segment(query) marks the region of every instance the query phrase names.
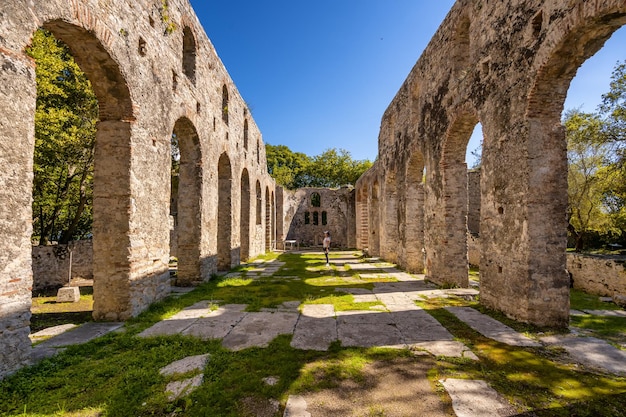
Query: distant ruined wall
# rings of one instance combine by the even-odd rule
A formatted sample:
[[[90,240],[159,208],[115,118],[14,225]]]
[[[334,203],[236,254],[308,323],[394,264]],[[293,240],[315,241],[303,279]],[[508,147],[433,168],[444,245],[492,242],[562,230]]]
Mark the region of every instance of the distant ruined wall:
[[[614,297],[619,296],[626,300],[626,272],[624,264],[626,260],[622,257],[595,256],[572,253],[567,253],[567,269],[571,276],[574,288],[593,294],[600,296]]]
[[[282,191],[283,198],[278,200],[282,202],[282,208],[283,218],[277,223],[282,225],[282,229],[279,229],[278,235],[284,236],[283,240],[297,240],[300,246],[321,246],[325,230],[330,232],[333,248],[352,248],[356,247],[354,192],[353,187],[343,187],[338,189],[318,188],[305,188],[294,191],[286,190]]]
[[[67,245],[56,245],[34,246],[32,250],[33,291],[35,292],[51,288],[57,288],[69,284],[70,260],[71,260],[71,273],[73,279],[79,278],[88,279],[93,279],[93,246],[91,240],[80,240]]]
[[[32,282],[31,212],[36,91],[35,62],[24,53],[35,31],[42,26],[68,45],[75,59],[90,80],[99,103],[94,172],[93,224],[94,317],[99,320],[127,320],[169,293],[171,156],[170,143],[173,133],[178,139],[181,153],[177,208],[178,285],[193,285],[209,279],[214,272],[238,264],[245,250],[245,258],[264,253],[272,239],[275,183],[267,173],[264,144],[259,129],[187,0],[169,0],[165,9],[161,0],[59,0],[39,1],[3,0],[0,4],[0,166],[0,240],[6,245],[0,256],[0,378],[30,361],[29,325]],[[257,208],[263,211],[257,222]]]
[[[413,270],[421,270],[435,283],[468,287],[468,228],[480,227],[481,303],[520,321],[549,326],[566,326],[569,321],[569,281],[565,270],[567,186],[567,162],[564,130],[561,124],[561,116],[568,87],[579,66],[599,49],[614,31],[626,23],[626,3],[622,0],[580,1],[514,0],[506,2],[457,0],[383,115],[378,140],[378,156],[374,165],[356,184],[357,206],[357,243],[371,252]],[[482,124],[483,140],[480,181],[480,222],[476,223],[472,207],[468,207],[468,181],[465,154],[470,136],[478,122]],[[425,262],[421,263],[419,248],[424,250]]]

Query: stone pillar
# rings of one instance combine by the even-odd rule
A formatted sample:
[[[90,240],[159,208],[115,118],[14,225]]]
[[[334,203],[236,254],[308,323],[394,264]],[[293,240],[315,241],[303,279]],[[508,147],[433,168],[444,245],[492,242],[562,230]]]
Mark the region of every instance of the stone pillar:
[[[424,254],[422,250],[424,246],[424,186],[421,182],[408,181],[406,189],[406,240],[405,244],[406,258],[406,268],[409,272],[416,273],[423,273],[424,269]]]
[[[380,256],[387,261],[394,263],[398,262],[399,237],[398,228],[398,199],[397,182],[394,173],[387,173],[383,191],[384,195],[382,203],[382,210],[380,222],[381,227],[380,244]]]
[[[433,174],[436,170],[427,168],[428,177],[427,184],[427,195],[425,213],[425,236],[427,277],[434,282],[441,285],[451,285],[465,288],[469,286],[467,254],[467,174],[466,163],[451,159],[438,165],[439,173]]]
[[[132,266],[131,257],[141,258],[140,252],[146,248],[131,245],[130,223],[133,206],[130,186],[131,154],[130,140],[131,130],[129,123],[120,121],[98,122],[95,153],[93,209],[94,213],[93,230],[94,270],[94,319],[99,320],[125,320],[133,316],[130,288]]]
[[[481,222],[481,303],[488,307],[502,311],[517,320],[545,326],[566,326],[569,321],[569,280],[565,271],[567,183],[566,143],[563,129],[559,124],[538,119],[506,127],[500,132],[493,132],[489,137],[501,137],[504,145],[489,147],[483,151]]]
[[[24,56],[0,49],[0,167],[0,239],[3,243],[3,249],[0,253],[0,334],[0,380],[30,362],[31,345],[29,334],[32,278],[31,255],[32,214],[31,215],[34,138],[34,120],[36,93],[34,63]]]

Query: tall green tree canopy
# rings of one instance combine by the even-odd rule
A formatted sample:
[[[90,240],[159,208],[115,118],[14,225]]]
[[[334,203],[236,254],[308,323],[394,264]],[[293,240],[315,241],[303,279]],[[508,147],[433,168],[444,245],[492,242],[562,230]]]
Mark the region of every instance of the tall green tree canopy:
[[[305,187],[339,187],[343,185],[354,185],[361,175],[372,166],[372,162],[368,160],[353,160],[350,153],[343,149],[329,149],[318,155],[310,157],[305,154],[291,151],[287,146],[266,144],[266,155],[268,171],[278,184],[288,189],[295,189]]]
[[[36,63],[37,101],[35,117],[35,139],[33,201],[33,224],[34,234],[42,245],[53,239],[65,244],[72,239],[84,237],[91,232],[92,218],[92,195],[93,165],[96,125],[98,114],[97,100],[88,79],[75,62],[67,46],[42,29],[34,34],[32,45],[27,51]]]
[[[594,235],[603,237],[604,243],[626,237],[626,75],[626,64],[618,62],[612,74],[609,92],[603,94],[602,101],[597,113],[584,113],[574,110],[567,111],[564,118],[568,148],[568,197],[569,233],[576,238],[576,249],[581,250],[585,244],[584,236]]]

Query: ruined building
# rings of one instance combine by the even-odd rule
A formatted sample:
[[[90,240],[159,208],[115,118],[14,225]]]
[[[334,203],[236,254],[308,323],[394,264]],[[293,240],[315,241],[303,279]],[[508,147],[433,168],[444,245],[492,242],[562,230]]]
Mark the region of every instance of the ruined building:
[[[277,237],[288,238],[284,195],[277,201],[277,189],[267,173],[262,136],[187,0],[169,0],[165,9],[161,0],[3,0],[0,4],[0,220],[0,236],[5,248],[0,254],[0,378],[30,361],[29,325],[31,294],[31,208],[36,88],[34,62],[24,53],[38,27],[46,28],[70,47],[76,60],[91,81],[99,101],[94,190],[94,316],[100,320],[126,320],[169,293],[170,139],[174,133],[180,142],[181,160],[177,222],[180,282],[190,286],[274,246]],[[459,0],[453,7],[382,117],[377,163],[356,184],[353,223],[344,233],[355,245],[415,272],[425,269],[428,277],[437,283],[467,287],[467,168],[464,162],[465,148],[475,124],[482,123],[484,138],[480,188],[481,302],[516,319],[543,325],[564,325],[568,322],[569,284],[565,271],[566,148],[560,117],[568,86],[578,67],[599,49],[610,35],[626,21],[626,3],[622,0],[567,1],[563,0]]]

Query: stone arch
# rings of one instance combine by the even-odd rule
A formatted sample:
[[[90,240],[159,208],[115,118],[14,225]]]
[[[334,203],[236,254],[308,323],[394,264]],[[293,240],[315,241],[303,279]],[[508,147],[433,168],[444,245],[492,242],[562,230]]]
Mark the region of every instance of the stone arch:
[[[469,286],[468,273],[467,250],[467,166],[465,159],[467,144],[475,126],[478,122],[477,116],[471,110],[461,110],[458,115],[452,122],[444,137],[441,155],[438,167],[438,176],[429,175],[427,185],[429,198],[426,200],[428,205],[425,228],[425,245],[428,268],[428,277],[436,283],[464,287]]]
[[[406,167],[405,200],[407,218],[405,233],[405,240],[404,244],[407,270],[414,273],[422,273],[424,269],[424,258],[423,254],[424,242],[424,185],[423,181],[424,169],[424,159],[423,154],[419,151],[414,151],[409,159]]]
[[[250,202],[250,196],[251,192],[250,187],[250,181],[248,171],[245,167],[241,176],[240,195],[241,199],[240,210],[240,242],[241,246],[240,251],[240,257],[241,261],[246,261],[250,255],[250,221],[251,217]]]
[[[534,29],[547,39],[538,51],[535,59],[536,75],[532,82],[526,105],[525,124],[517,136],[524,156],[518,171],[527,173],[522,202],[518,202],[519,209],[500,203],[491,182],[485,185],[485,174],[497,168],[497,163],[486,154],[483,158],[483,191],[482,200],[481,213],[481,301],[488,307],[504,311],[520,320],[556,326],[566,326],[569,321],[569,280],[565,271],[567,187],[567,165],[565,133],[561,121],[561,114],[570,83],[582,63],[598,51],[613,32],[626,23],[626,4],[621,0],[602,2],[578,2],[566,16],[543,32],[538,23]],[[498,228],[523,218],[526,233],[518,246],[525,248],[521,254],[513,253],[508,260],[490,259],[488,255],[493,247],[506,247],[507,243],[496,232]],[[498,281],[505,273],[508,278],[506,287],[498,289]],[[512,312],[509,306],[514,299],[519,307]]]
[[[183,72],[191,82],[195,85],[196,81],[196,42],[195,37],[191,28],[186,25],[183,30],[183,51],[182,66]]]
[[[203,178],[201,167],[202,156],[199,137],[196,128],[189,119],[182,117],[175,122],[173,133],[177,138],[180,151],[180,161],[178,185],[176,232],[178,259],[177,284],[185,286],[197,284],[202,281],[201,268],[201,193]]]
[[[222,271],[229,270],[232,266],[232,257],[231,253],[232,247],[232,174],[230,159],[225,151],[219,158],[218,167],[218,201],[217,244],[217,270]]]
[[[75,60],[87,76],[98,99],[99,111],[99,121],[97,127],[94,166],[93,218],[94,319],[124,320],[138,314],[143,307],[132,301],[133,295],[130,283],[133,278],[132,256],[127,255],[130,244],[130,206],[131,133],[132,127],[130,122],[134,120],[133,108],[129,89],[117,63],[109,53],[103,43],[90,30],[59,20],[52,20],[44,23],[42,27],[64,42],[71,50]]]

